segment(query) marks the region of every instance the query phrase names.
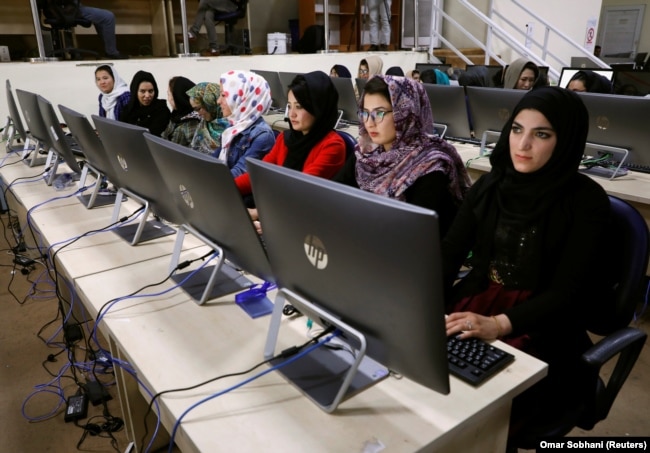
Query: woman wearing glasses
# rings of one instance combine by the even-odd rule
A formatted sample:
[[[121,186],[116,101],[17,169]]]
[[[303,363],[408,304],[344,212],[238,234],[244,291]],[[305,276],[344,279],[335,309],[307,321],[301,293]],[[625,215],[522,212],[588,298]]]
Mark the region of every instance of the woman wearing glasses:
[[[354,155],[349,158],[344,167],[334,179],[342,183],[384,196],[400,200],[436,211],[440,218],[440,235],[444,236],[470,184],[466,170],[455,148],[444,140],[429,134],[433,129],[433,121],[429,100],[422,85],[412,79],[389,76],[375,76],[366,84],[360,104],[359,142]]]

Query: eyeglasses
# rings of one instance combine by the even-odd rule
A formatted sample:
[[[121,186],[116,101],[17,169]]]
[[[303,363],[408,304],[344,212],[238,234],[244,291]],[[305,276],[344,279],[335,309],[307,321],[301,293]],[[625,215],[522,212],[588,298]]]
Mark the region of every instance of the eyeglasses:
[[[367,69],[359,69],[358,73],[364,75],[369,74],[369,70]]]
[[[384,120],[385,115],[393,112],[392,110],[388,111],[383,110],[373,111],[362,110],[358,113],[360,118],[362,122],[366,123],[370,117],[376,124],[380,123]]]

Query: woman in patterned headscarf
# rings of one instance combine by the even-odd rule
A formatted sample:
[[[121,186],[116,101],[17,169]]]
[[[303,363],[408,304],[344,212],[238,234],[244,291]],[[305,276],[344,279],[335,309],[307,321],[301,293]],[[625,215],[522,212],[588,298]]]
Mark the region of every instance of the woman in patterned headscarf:
[[[214,83],[202,82],[187,91],[190,104],[194,111],[200,116],[201,120],[195,132],[190,145],[191,148],[204,154],[214,154],[220,147],[221,139],[221,135],[228,125],[227,121],[221,117],[223,117],[221,109],[218,103],[221,93],[219,85]]]
[[[227,162],[233,176],[236,177],[246,172],[246,166],[245,161],[248,157],[260,159],[264,157],[272,147],[275,141],[275,135],[262,116],[268,112],[272,102],[270,87],[264,78],[252,72],[234,70],[222,74],[220,78],[221,95],[219,99],[219,105],[229,126],[222,134],[220,150],[215,154],[218,158]]]
[[[387,76],[374,76],[366,85],[360,104],[359,144],[354,154],[334,180],[380,195],[401,200],[437,211],[440,217],[440,232],[442,237],[451,223],[469,185],[469,179],[460,157],[454,147],[438,137],[430,135],[434,129],[430,104],[422,84],[407,78]]]

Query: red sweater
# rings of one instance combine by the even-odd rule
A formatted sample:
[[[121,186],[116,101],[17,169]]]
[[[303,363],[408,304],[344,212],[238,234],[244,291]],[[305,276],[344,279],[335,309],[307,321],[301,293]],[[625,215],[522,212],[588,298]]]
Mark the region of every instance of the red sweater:
[[[302,172],[308,174],[328,179],[331,179],[343,166],[345,162],[346,151],[344,141],[335,131],[331,131],[311,150],[303,166]],[[284,141],[284,134],[280,134],[277,138],[273,148],[264,156],[263,161],[279,165],[283,165],[288,152],[288,149]],[[242,195],[247,195],[252,192],[249,174],[245,173],[235,178],[235,182],[239,190]]]

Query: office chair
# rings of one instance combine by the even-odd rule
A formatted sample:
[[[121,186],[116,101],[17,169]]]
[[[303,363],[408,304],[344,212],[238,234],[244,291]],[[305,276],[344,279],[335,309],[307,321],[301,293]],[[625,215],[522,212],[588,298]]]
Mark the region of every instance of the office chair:
[[[357,144],[357,140],[353,136],[347,132],[339,130],[337,130],[338,135],[344,140],[346,149],[346,162],[349,157],[354,154],[354,151]]]
[[[248,0],[231,0],[237,5],[237,9],[231,12],[226,12],[214,10],[214,22],[223,22],[225,27],[225,48],[221,51],[224,53],[231,53],[232,55],[247,54],[252,54],[252,50],[250,46],[248,35],[244,35],[242,45],[236,45],[232,42],[234,30],[234,26],[238,20],[246,16],[247,10]]]
[[[593,382],[585,383],[586,386],[593,386],[593,390],[586,400],[576,407],[564,407],[554,420],[546,420],[532,428],[530,435],[518,438],[516,448],[535,449],[539,438],[546,437],[564,436],[575,427],[590,430],[600,421],[606,418],[616,397],[634,365],[645,343],[647,334],[639,329],[628,326],[633,317],[645,278],[648,263],[649,247],[649,231],[644,219],[636,209],[621,199],[610,196],[612,219],[610,230],[609,246],[602,249],[611,257],[609,272],[612,284],[612,294],[610,299],[595,307],[587,316],[589,332],[604,337],[582,355],[581,360],[593,373]],[[605,381],[600,375],[600,371],[605,364],[617,356],[618,358],[610,377]]]
[[[37,4],[44,18],[43,23],[49,26],[51,31],[54,50],[50,56],[59,56],[64,57],[68,54],[72,60],[81,59],[81,54],[87,54],[95,57],[99,57],[99,53],[90,50],[77,48],[67,43],[72,41],[72,29],[77,26],[81,26],[85,28],[91,27],[92,23],[81,16],[79,9],[79,0],[38,0]]]

